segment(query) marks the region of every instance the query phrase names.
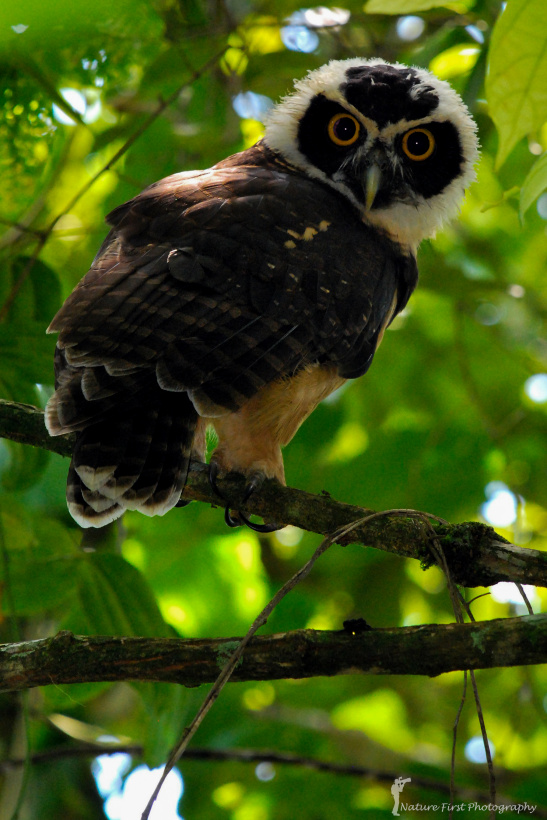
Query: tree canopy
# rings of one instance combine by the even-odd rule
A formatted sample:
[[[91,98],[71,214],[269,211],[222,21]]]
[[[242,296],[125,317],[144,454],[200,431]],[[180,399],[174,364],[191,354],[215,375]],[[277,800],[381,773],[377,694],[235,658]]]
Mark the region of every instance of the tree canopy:
[[[205,168],[260,139],[265,111],[308,71],[332,59],[375,56],[427,68],[456,87],[478,123],[482,156],[459,219],[419,250],[420,284],[409,305],[390,327],[370,371],[320,405],[284,452],[288,485],[368,510],[418,509],[451,523],[484,522],[509,542],[538,551],[547,550],[547,192],[547,23],[543,0],[475,0],[376,0],[305,9],[287,0],[122,0],[115,4],[100,0],[22,1],[0,7],[0,399],[43,408],[53,389],[54,337],[44,334],[52,317],[82,276],[106,234],[104,215],[154,181],[176,171]],[[0,439],[0,642],[7,644],[43,639],[67,631],[77,636],[225,639],[243,635],[267,601],[309,558],[321,537],[296,526],[268,535],[226,528],[221,510],[197,501],[157,519],[129,512],[114,526],[83,534],[66,512],[66,457],[10,437]],[[449,803],[453,728],[462,698],[463,672],[451,670],[432,679],[397,669],[397,674],[340,674],[299,679],[245,679],[227,684],[179,765],[184,784],[179,817],[246,820],[389,817],[394,806],[390,786],[396,777],[411,778],[400,798],[411,805]],[[159,767],[203,700],[205,690],[165,682],[98,679],[75,672],[74,680],[0,695],[0,817],[32,818],[139,817],[144,803],[121,815],[121,782],[105,786],[107,764],[99,752],[113,742],[129,754],[122,765]],[[347,539],[346,546],[333,545],[271,614],[262,636],[307,629],[331,632],[376,629],[452,624],[454,615],[445,575],[436,565],[424,570],[417,558],[364,547]],[[523,666],[482,669],[476,677],[500,798],[547,808],[547,673],[527,660]],[[477,713],[469,685],[455,746],[455,799],[470,816],[484,816],[490,788]],[[462,590],[477,622],[526,613],[516,585]],[[547,594],[540,581],[526,592],[536,614],[546,609]],[[458,631],[437,633],[449,652]],[[153,789],[142,769],[145,802]],[[174,803],[157,816],[176,818]]]

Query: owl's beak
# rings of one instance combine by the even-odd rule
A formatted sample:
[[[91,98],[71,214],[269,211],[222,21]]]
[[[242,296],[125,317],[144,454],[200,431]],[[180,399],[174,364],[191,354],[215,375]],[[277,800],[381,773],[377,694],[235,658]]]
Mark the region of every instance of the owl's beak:
[[[372,207],[378,191],[380,187],[382,178],[382,172],[380,167],[374,160],[368,167],[366,171],[364,183],[365,193],[365,207],[367,211],[370,211]]]

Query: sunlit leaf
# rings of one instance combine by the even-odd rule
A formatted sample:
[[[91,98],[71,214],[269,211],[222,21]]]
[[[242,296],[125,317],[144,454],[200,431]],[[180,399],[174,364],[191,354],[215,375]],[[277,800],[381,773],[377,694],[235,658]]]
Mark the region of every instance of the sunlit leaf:
[[[446,7],[447,3],[440,2],[439,0],[368,0],[365,5],[364,9],[368,14],[408,15],[444,6]],[[471,1],[457,4],[463,8],[468,7],[472,5]]]
[[[498,167],[502,165],[518,141],[541,126],[547,118],[547,29],[545,25],[545,5],[543,0],[510,0],[495,25],[491,42],[489,68],[486,80],[486,92],[490,114],[496,125],[500,139],[496,163]]]
[[[533,165],[522,186],[520,194],[520,216],[522,218],[528,209],[533,203],[547,187],[547,153],[544,153]]]
[[[279,25],[278,21],[273,17],[269,18],[256,19],[252,25],[245,29],[240,29],[243,38],[246,46],[251,53],[265,54],[275,52],[282,51],[284,47],[280,34]]]
[[[340,730],[358,730],[363,731],[378,742],[382,742],[399,752],[408,750],[412,743],[412,737],[408,727],[404,704],[399,695],[388,689],[379,689],[370,695],[350,700],[337,706],[333,711],[332,717],[334,725]],[[383,729],[387,722],[393,728],[389,738],[385,736]]]
[[[441,79],[450,79],[471,70],[475,65],[480,54],[480,50],[477,46],[467,45],[457,45],[437,55],[430,63],[430,70]]]

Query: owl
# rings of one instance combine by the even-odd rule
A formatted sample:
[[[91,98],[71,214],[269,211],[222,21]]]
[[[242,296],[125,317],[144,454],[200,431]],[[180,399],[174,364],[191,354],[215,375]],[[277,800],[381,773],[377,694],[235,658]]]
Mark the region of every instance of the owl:
[[[455,214],[473,177],[478,148],[475,125],[457,92],[425,70],[373,59],[354,59],[332,62],[310,73],[269,113],[263,140],[205,170],[179,172],[156,183],[109,215],[110,230],[90,269],[55,316],[47,332],[58,332],[55,360],[56,390],[46,408],[46,427],[52,436],[74,432],[77,436],[67,480],[67,507],[82,527],[106,525],[129,509],[160,516],[181,502],[191,458],[204,461],[207,428],[213,428],[219,442],[210,459],[210,478],[216,489],[216,474],[235,471],[246,476],[246,499],[269,477],[285,483],[282,450],[317,404],[346,382],[366,374],[390,321],[404,308],[417,282],[416,250]],[[228,524],[249,523],[245,515],[225,511]],[[252,525],[267,532],[276,524]]]

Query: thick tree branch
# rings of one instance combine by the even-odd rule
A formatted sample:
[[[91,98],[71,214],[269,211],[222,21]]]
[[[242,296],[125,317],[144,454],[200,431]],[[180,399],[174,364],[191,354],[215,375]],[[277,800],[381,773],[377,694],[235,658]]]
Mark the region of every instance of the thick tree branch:
[[[301,630],[253,638],[232,676],[231,681],[268,680],[349,674],[409,674],[435,676],[449,671],[547,663],[547,614],[462,624],[433,625],[371,630],[358,634],[341,631]],[[241,639],[237,638],[183,640],[179,639],[88,636],[75,636],[69,632],[61,632],[55,637],[0,646],[0,691],[24,689],[50,684],[65,684],[78,682],[135,680],[171,682],[193,687],[213,681]]]
[[[70,456],[75,438],[70,436],[54,438],[49,436],[44,423],[44,414],[42,410],[34,406],[0,399],[0,437],[57,453],[64,456]]]
[[[476,522],[452,525],[430,517],[442,547],[454,581],[464,586],[486,586],[503,580],[547,587],[547,553],[510,544],[490,527]],[[371,515],[372,510],[337,502],[327,494],[317,496],[295,489],[281,486],[275,481],[267,482],[260,493],[254,494],[248,503],[242,504],[245,481],[242,476],[231,474],[218,483],[223,493],[233,506],[261,516],[268,520],[281,521],[324,536],[352,522]],[[430,530],[425,523],[426,514],[408,511],[404,514],[387,515],[354,528],[349,536],[339,539],[340,544],[357,543],[430,563]],[[0,400],[0,436],[68,456],[72,451],[74,436],[50,438],[44,426],[42,411],[35,407]],[[218,500],[211,491],[206,466],[193,461],[184,493],[185,498],[218,505]]]

